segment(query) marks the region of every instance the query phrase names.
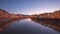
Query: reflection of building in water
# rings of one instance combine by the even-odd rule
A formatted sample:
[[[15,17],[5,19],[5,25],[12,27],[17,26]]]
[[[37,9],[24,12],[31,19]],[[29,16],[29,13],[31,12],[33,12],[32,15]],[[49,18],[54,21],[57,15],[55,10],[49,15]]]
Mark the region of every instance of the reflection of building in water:
[[[43,20],[31,19],[31,20],[35,22],[43,25],[51,28],[55,30],[56,31],[60,32],[60,25],[60,21],[56,20]],[[57,23],[58,21],[59,23]]]
[[[15,23],[15,21],[19,21],[23,19],[14,19],[16,20],[12,20],[2,21],[0,24],[0,31],[2,31],[6,29],[9,25]]]
[[[13,22],[8,21],[6,22],[2,22],[2,24],[0,24],[0,31],[2,31],[8,27],[9,25],[13,23]]]

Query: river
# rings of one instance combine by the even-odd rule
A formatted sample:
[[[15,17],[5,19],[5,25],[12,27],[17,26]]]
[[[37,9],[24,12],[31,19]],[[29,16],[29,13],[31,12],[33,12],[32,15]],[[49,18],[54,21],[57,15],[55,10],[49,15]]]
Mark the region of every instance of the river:
[[[25,19],[14,21],[14,22],[9,24],[8,27],[7,27],[1,32],[0,33],[1,34],[60,34],[60,32],[58,32],[54,30],[53,29],[40,24],[35,22],[28,18],[26,19]]]

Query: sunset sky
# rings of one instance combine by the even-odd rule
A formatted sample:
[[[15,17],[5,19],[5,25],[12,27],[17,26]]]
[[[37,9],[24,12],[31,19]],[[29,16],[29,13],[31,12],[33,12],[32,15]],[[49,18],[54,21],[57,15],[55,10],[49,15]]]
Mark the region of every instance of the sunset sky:
[[[36,14],[47,13],[52,12],[56,10],[59,10],[60,8],[60,0],[0,0],[0,9],[6,10],[8,12],[18,14],[27,14],[31,15],[32,14]]]

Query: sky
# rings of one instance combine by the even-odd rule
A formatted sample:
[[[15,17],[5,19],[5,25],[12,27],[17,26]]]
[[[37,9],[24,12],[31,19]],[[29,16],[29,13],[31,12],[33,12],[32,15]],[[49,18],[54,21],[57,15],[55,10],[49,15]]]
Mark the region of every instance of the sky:
[[[7,12],[15,14],[29,14],[27,15],[37,14],[46,13],[53,12],[60,9],[60,0],[0,0],[0,9],[6,10]]]

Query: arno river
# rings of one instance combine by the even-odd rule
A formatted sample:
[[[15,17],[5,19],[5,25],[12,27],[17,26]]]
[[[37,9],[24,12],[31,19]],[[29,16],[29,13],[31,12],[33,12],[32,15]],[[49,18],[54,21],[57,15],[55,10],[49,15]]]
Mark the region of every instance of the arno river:
[[[50,27],[54,25],[48,26],[51,24],[48,24],[48,25],[40,21],[32,19],[26,18],[28,19],[23,19],[11,22],[8,23],[10,24],[5,24],[7,25],[1,27],[5,28],[0,32],[0,34],[60,34],[60,31],[59,33],[57,29],[55,30],[54,28]]]

